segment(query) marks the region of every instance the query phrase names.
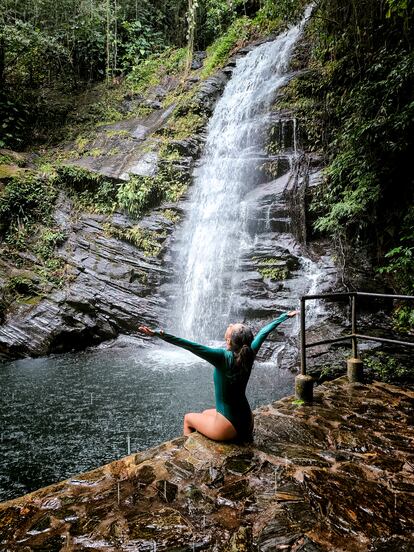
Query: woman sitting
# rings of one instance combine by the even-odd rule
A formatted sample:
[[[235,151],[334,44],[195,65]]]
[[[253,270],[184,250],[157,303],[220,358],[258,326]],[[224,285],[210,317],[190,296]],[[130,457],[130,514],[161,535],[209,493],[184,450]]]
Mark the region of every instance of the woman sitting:
[[[253,416],[245,392],[255,358],[261,346],[268,334],[289,317],[296,316],[297,310],[283,314],[260,330],[255,338],[250,328],[243,324],[230,324],[225,333],[227,349],[209,347],[177,337],[162,331],[155,331],[145,326],[139,327],[139,331],[150,336],[157,336],[169,343],[186,349],[205,360],[214,366],[214,380],[216,408],[206,410],[201,413],[187,413],[184,418],[184,436],[196,430],[211,439],[219,441],[235,440],[242,441],[248,441],[252,439],[253,427]]]

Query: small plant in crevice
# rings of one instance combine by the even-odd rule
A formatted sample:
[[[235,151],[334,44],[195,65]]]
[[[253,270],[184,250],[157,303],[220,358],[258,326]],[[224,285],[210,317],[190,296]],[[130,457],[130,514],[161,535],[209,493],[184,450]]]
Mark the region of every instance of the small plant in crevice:
[[[117,205],[132,215],[137,216],[141,215],[150,208],[156,206],[161,202],[165,195],[165,191],[159,178],[155,177],[132,175],[128,181],[122,184],[117,191]]]
[[[31,172],[26,173],[10,178],[0,196],[0,233],[4,235],[9,235],[18,231],[24,226],[30,223],[49,220],[57,195],[57,191],[50,179],[42,175]]]
[[[16,296],[32,296],[38,293],[38,287],[34,281],[30,278],[23,276],[11,276],[8,281],[6,286],[6,290],[10,293]]]
[[[292,405],[297,406],[302,406],[306,404],[307,403],[303,400],[299,399],[295,399],[292,401]]]
[[[180,214],[175,211],[171,209],[164,209],[161,213],[164,217],[174,223],[178,222],[181,219]]]
[[[120,228],[108,223],[104,225],[104,231],[110,236],[123,241],[130,243],[139,249],[142,250],[145,256],[156,257],[161,253],[163,242],[168,234],[164,231],[154,231],[143,228],[137,225],[130,228]]]
[[[82,168],[68,165],[63,165],[56,168],[57,175],[55,179],[56,186],[63,186],[66,190],[68,194],[79,207],[88,211],[96,212],[106,214],[112,213],[117,206],[117,195],[120,184],[101,175]]]

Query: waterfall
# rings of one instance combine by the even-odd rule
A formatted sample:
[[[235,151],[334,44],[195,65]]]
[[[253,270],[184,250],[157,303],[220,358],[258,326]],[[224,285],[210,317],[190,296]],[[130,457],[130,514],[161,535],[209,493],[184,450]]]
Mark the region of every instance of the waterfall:
[[[178,236],[179,243],[175,271],[179,279],[179,289],[173,310],[176,319],[173,325],[181,334],[194,339],[217,339],[221,337],[232,305],[232,293],[234,288],[235,268],[239,263],[246,223],[245,195],[259,183],[261,167],[268,158],[263,146],[272,121],[271,105],[279,88],[285,84],[289,77],[287,72],[291,52],[312,9],[308,8],[301,22],[288,30],[272,42],[265,43],[255,48],[243,58],[238,59],[233,75],[217,105],[208,125],[205,151],[194,174],[194,183],[190,199],[191,208]]]

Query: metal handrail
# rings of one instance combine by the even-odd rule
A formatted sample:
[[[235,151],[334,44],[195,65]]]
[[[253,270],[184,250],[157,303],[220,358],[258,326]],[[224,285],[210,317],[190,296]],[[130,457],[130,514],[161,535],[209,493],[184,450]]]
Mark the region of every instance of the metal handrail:
[[[414,300],[414,296],[406,295],[381,294],[365,292],[337,292],[315,295],[310,295],[302,296],[300,300],[301,304],[300,312],[301,316],[300,325],[301,359],[301,375],[306,376],[306,349],[316,346],[344,341],[350,339],[352,342],[352,355],[354,359],[358,359],[358,339],[369,340],[378,342],[389,343],[406,346],[414,347],[414,342],[404,341],[365,335],[357,332],[357,308],[356,310],[357,297],[362,296],[367,297],[396,299],[401,300]],[[334,338],[325,339],[310,343],[306,343],[306,334],[305,305],[307,300],[324,299],[339,299],[349,297],[352,299],[351,306],[351,333],[345,336]]]

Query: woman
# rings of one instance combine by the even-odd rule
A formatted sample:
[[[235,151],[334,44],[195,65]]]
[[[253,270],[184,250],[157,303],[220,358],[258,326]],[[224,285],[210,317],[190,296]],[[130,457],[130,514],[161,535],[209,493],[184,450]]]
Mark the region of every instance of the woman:
[[[252,439],[253,425],[253,416],[245,392],[254,360],[261,346],[268,334],[289,317],[295,316],[298,311],[292,311],[283,314],[262,329],[254,338],[251,330],[243,324],[230,324],[225,333],[225,338],[228,349],[207,347],[160,331],[154,331],[145,326],[140,326],[139,331],[150,336],[157,336],[167,342],[186,349],[210,363],[215,367],[214,378],[216,409],[209,409],[199,413],[187,413],[184,418],[184,436],[196,430],[213,440],[222,441],[232,440],[247,441]]]

